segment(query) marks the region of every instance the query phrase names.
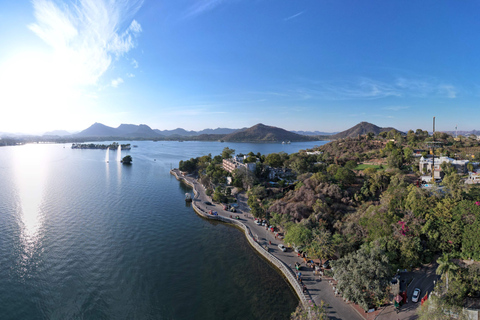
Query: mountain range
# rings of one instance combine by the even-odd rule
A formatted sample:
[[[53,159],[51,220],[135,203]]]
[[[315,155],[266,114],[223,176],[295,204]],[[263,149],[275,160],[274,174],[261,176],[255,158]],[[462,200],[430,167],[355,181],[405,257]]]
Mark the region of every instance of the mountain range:
[[[163,130],[153,129],[145,124],[136,125],[134,124],[122,124],[116,128],[110,127],[100,123],[95,123],[86,129],[77,133],[72,134],[62,130],[48,132],[42,137],[48,139],[75,140],[75,141],[87,139],[92,140],[112,140],[117,139],[140,140],[191,140],[204,141],[267,142],[333,140],[349,137],[354,137],[371,132],[377,135],[382,132],[392,130],[399,131],[391,127],[383,128],[367,122],[361,122],[355,126],[344,131],[335,134],[316,131],[288,131],[284,129],[272,126],[265,125],[260,123],[249,128],[233,129],[226,128],[206,129],[199,131],[188,131],[182,128],[178,128],[173,130]]]

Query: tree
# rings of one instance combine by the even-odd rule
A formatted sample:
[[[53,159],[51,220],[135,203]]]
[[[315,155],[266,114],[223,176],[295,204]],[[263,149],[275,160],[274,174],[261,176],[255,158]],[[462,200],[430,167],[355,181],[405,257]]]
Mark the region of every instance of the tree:
[[[384,252],[376,248],[370,249],[364,246],[357,251],[332,262],[334,269],[334,278],[338,281],[337,288],[341,293],[343,297],[360,305],[365,311],[374,306],[381,305],[388,295],[387,289],[391,275],[388,259]]]
[[[350,170],[344,167],[340,167],[337,171],[334,176],[335,180],[339,182],[344,185],[348,185],[352,184],[355,180],[355,174]]]
[[[350,170],[354,170],[357,166],[357,161],[353,160],[349,160],[345,165],[345,169],[346,168]]]
[[[235,150],[233,149],[228,148],[230,147],[225,147],[222,152],[222,158],[225,159],[231,158],[235,152]]]
[[[317,305],[307,308],[306,309],[302,303],[301,303],[297,306],[296,310],[291,314],[290,319],[293,320],[327,320],[328,318],[328,314],[326,309],[328,305],[324,303],[323,299],[320,304],[321,305]]]
[[[303,246],[308,243],[311,239],[312,235],[312,231],[302,224],[296,223],[298,224],[293,224],[288,227],[285,236],[284,240],[286,243],[290,243],[295,245],[298,246]]]
[[[313,231],[313,238],[311,242],[307,245],[306,250],[309,256],[318,258],[322,260],[325,260],[331,257],[334,253],[334,246],[332,240],[331,233],[327,230],[319,230],[317,229]]]
[[[132,157],[129,155],[125,156],[121,161],[123,164],[127,164],[128,165],[132,163]]]
[[[449,282],[449,273],[451,277],[454,273],[458,268],[458,267],[455,263],[451,261],[451,258],[449,254],[445,253],[444,252],[443,256],[437,259],[437,262],[439,265],[436,271],[437,274],[442,276],[442,278],[445,277],[446,281],[446,288],[448,292]]]

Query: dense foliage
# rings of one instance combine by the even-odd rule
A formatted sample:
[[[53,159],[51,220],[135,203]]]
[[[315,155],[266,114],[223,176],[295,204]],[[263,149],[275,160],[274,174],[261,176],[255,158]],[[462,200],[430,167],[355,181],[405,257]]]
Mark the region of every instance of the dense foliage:
[[[389,280],[397,269],[411,269],[423,263],[433,262],[436,257],[448,254],[447,261],[480,260],[480,187],[466,185],[457,171],[447,165],[441,165],[445,176],[439,186],[428,189],[420,188],[417,183],[419,175],[418,158],[414,154],[456,155],[464,159],[480,160],[480,146],[475,139],[461,137],[455,140],[447,134],[436,133],[434,137],[419,129],[403,135],[395,131],[381,132],[378,137],[371,134],[332,142],[309,152],[303,151],[294,154],[276,153],[265,156],[249,154],[247,161],[258,163],[255,172],[239,169],[231,175],[234,186],[248,190],[248,204],[254,216],[268,219],[281,232],[285,232],[285,242],[297,247],[302,247],[311,258],[336,259],[334,273],[338,281],[338,288],[344,297],[359,304],[365,309],[381,304],[386,296]],[[462,305],[467,299],[480,297],[478,282],[478,263],[471,267],[463,267],[456,271],[441,273],[445,283],[450,281],[443,297],[452,305]],[[221,158],[233,155],[230,149],[212,159],[211,155],[180,162],[180,169],[189,172],[197,172],[202,180],[208,180],[212,185],[225,184],[226,172],[221,169]],[[224,185],[219,190],[215,189],[215,195],[222,192]],[[441,264],[440,271],[446,268]]]

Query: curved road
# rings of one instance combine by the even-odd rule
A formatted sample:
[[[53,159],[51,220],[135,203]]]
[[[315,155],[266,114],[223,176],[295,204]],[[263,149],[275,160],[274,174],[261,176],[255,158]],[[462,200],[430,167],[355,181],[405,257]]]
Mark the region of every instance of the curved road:
[[[212,199],[206,195],[204,187],[193,178],[182,176],[178,170],[174,169],[178,176],[188,180],[194,186],[198,193],[197,197],[194,200],[197,207],[207,212],[210,210],[215,211],[220,215],[226,217],[234,216],[238,215],[243,223],[249,227],[253,234],[258,239],[258,243],[269,248],[269,252],[279,259],[291,268],[292,272],[296,272],[295,265],[296,262],[303,264],[300,270],[302,276],[302,280],[315,303],[319,305],[322,300],[328,304],[327,311],[330,319],[338,319],[359,320],[364,319],[351,303],[346,303],[340,296],[336,296],[332,287],[327,279],[320,280],[319,276],[315,276],[313,270],[307,267],[301,258],[294,252],[290,249],[283,253],[278,247],[278,244],[283,243],[281,240],[275,239],[274,233],[267,231],[265,227],[259,226],[255,223],[253,217],[249,214],[248,207],[246,203],[246,197],[244,193],[237,196],[239,207],[237,212],[233,213],[223,210],[223,206],[219,205],[213,204]],[[212,205],[204,204],[211,201]]]

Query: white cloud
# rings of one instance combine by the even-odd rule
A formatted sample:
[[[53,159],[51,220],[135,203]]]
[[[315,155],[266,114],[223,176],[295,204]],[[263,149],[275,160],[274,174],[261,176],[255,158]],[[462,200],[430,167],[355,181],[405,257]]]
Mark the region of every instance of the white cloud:
[[[303,14],[305,12],[303,11],[300,12],[284,19],[284,21],[287,21],[295,18]]]
[[[213,10],[215,8],[224,2],[224,0],[199,0],[201,1],[196,1],[196,3],[189,8],[186,13],[185,18],[189,18],[192,17],[197,16],[204,13],[205,12]]]
[[[127,77],[131,78],[135,77],[135,74],[129,73],[127,73]]]
[[[111,81],[111,86],[115,88],[117,88],[119,84],[121,84],[125,81],[122,78],[118,77],[118,78]]]
[[[143,2],[136,0],[132,1],[84,0],[60,6],[49,0],[33,0],[34,14],[37,22],[28,26],[32,31],[53,48],[59,64],[71,74],[75,76],[75,81],[80,85],[96,84],[98,80],[111,65],[113,56],[118,57],[130,51],[135,45],[135,39],[142,30],[141,26],[136,20],[132,20],[128,27],[124,27],[125,21],[138,10]],[[125,28],[123,32],[118,32],[123,28]]]
[[[138,68],[138,62],[134,59],[133,58],[131,64],[132,64],[134,68]]]
[[[408,109],[411,107],[408,106],[388,106],[383,108],[384,110],[397,111]]]
[[[439,87],[439,91],[444,94],[449,98],[456,98],[457,92],[454,86],[450,85],[440,85]]]
[[[335,81],[312,82],[309,88],[296,89],[300,99],[305,99],[305,97],[316,99],[343,100],[358,99],[367,100],[391,97],[441,97],[456,98],[457,94],[457,88],[449,84],[442,84],[437,80],[433,78],[408,79],[404,78],[398,78],[393,81],[382,81],[364,77],[360,78]],[[396,111],[407,107],[391,106],[390,109]]]

